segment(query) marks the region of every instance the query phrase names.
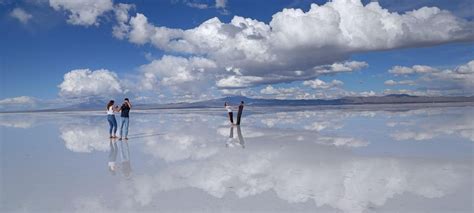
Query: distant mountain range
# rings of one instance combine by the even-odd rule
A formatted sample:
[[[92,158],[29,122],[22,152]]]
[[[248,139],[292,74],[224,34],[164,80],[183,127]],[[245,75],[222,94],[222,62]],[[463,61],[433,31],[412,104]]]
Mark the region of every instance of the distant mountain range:
[[[393,95],[380,96],[358,97],[347,97],[336,99],[327,99],[291,100],[269,99],[264,99],[250,98],[242,96],[233,96],[203,101],[187,103],[189,102],[162,104],[134,104],[134,109],[173,109],[196,108],[220,108],[224,106],[224,102],[227,102],[232,105],[238,105],[240,101],[244,101],[246,106],[255,106],[259,107],[272,106],[320,106],[343,105],[363,105],[386,104],[428,103],[455,103],[470,102],[474,103],[474,96],[465,97],[459,96],[455,97],[445,96],[432,97],[422,96],[414,96],[403,94],[391,94]],[[74,104],[69,106],[51,109],[29,110],[22,110],[22,112],[45,111],[69,111],[92,110],[99,110],[104,109],[108,100],[92,99],[76,104]],[[21,112],[18,110],[16,111],[8,111],[11,112]]]
[[[189,103],[156,104],[151,104],[141,105],[137,107],[147,109],[185,108],[219,108],[224,106],[224,102],[228,102],[232,105],[237,105],[243,100],[247,106],[301,106],[324,105],[352,105],[375,104],[395,104],[418,103],[440,103],[463,102],[474,102],[474,96],[466,97],[452,97],[444,96],[436,97],[414,96],[403,94],[391,94],[393,95],[362,97],[347,97],[336,99],[332,99],[328,100],[324,99],[294,100],[266,99],[257,99],[240,96],[234,96],[204,101]]]

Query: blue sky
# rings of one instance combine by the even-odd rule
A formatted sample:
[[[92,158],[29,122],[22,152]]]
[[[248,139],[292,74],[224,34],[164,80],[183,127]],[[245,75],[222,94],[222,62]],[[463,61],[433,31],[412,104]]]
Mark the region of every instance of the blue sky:
[[[75,4],[62,0],[26,0],[20,1],[0,0],[0,24],[4,30],[0,33],[0,58],[1,80],[0,105],[35,104],[44,100],[68,101],[92,97],[115,98],[127,96],[142,102],[169,102],[208,99],[230,95],[242,95],[265,98],[332,98],[344,96],[361,96],[400,93],[419,95],[473,95],[474,84],[473,2],[468,0],[442,1],[419,0],[381,1],[337,0],[333,2],[302,0],[256,1],[244,0],[162,0],[158,1],[78,0]],[[120,20],[118,12],[123,12]]]

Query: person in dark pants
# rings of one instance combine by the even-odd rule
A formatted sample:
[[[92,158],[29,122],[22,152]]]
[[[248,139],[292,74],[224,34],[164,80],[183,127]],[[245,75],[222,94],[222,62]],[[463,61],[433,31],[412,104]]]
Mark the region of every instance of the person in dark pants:
[[[237,125],[240,125],[241,117],[243,111],[244,105],[244,101],[241,101],[241,102],[238,108],[237,121]]]
[[[121,123],[120,132],[120,136],[119,140],[122,140],[122,136],[124,136],[125,140],[128,140],[129,119],[129,112],[132,106],[128,98],[125,98],[123,103],[120,109],[121,113]]]

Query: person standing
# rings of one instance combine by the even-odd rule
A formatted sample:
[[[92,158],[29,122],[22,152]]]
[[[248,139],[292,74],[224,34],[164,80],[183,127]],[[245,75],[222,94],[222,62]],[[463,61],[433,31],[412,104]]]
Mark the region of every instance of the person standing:
[[[118,106],[114,106],[114,100],[110,100],[108,104],[107,105],[107,118],[110,128],[109,127],[109,132],[110,138],[116,138],[117,124],[117,122],[114,113],[115,112],[118,110]],[[112,134],[113,132],[113,136]]]
[[[244,101],[241,101],[241,102],[238,108],[237,121],[237,125],[240,125],[241,118],[244,106]]]
[[[129,112],[132,106],[128,98],[125,98],[123,103],[120,109],[121,113],[121,121],[120,136],[119,140],[122,140],[123,135],[124,137],[125,138],[123,139],[128,140],[128,136],[129,120]]]
[[[233,115],[232,108],[226,101],[224,105],[224,106],[228,113],[229,121],[230,119],[231,124],[234,125],[233,119]]]

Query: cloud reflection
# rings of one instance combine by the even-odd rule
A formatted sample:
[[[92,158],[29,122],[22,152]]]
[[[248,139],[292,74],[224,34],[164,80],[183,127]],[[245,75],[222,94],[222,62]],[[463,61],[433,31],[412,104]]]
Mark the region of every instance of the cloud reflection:
[[[248,149],[244,152],[221,151],[206,159],[195,161],[188,161],[178,164],[170,164],[155,175],[137,177],[134,187],[134,200],[141,205],[150,205],[155,194],[177,189],[198,188],[217,198],[221,198],[230,192],[240,198],[254,196],[269,191],[274,191],[279,198],[290,203],[298,203],[312,201],[318,206],[326,205],[348,212],[363,212],[371,205],[382,206],[391,198],[404,193],[410,193],[427,198],[437,198],[442,197],[454,191],[466,181],[466,167],[447,162],[437,162],[412,159],[382,158],[375,157],[371,158],[359,156],[352,154],[348,150],[324,146],[306,141],[300,142],[293,142],[289,146],[287,141],[269,138],[268,143],[261,139],[259,146]]]
[[[381,128],[375,130],[384,139],[417,140],[427,140],[442,136],[454,136],[473,141],[473,108],[436,109],[405,111],[378,111],[372,112],[344,110],[301,111],[270,113],[255,113],[244,117],[246,126],[232,127],[226,125],[225,114],[183,113],[138,114],[131,121],[130,138],[137,137],[131,144],[138,146],[135,150],[153,169],[138,173],[124,187],[122,182],[117,191],[119,199],[126,200],[124,210],[151,209],[160,204],[158,198],[172,192],[198,190],[210,196],[210,205],[229,195],[239,198],[248,198],[273,193],[285,204],[310,203],[319,207],[328,206],[344,212],[362,212],[384,206],[389,200],[404,199],[404,195],[412,195],[426,199],[447,197],[467,186],[472,186],[472,163],[447,159],[390,157],[378,152],[372,156],[360,154],[358,150],[370,148],[379,141],[368,141],[364,134],[370,134],[364,125]],[[105,119],[90,122],[85,121],[61,124],[61,138],[68,149],[75,152],[109,151]],[[111,201],[105,201],[100,198],[80,198],[76,202],[78,210],[94,210],[107,211]],[[228,149],[229,144],[246,149]],[[432,202],[444,201],[439,199]]]
[[[424,116],[420,116],[417,118],[409,117],[408,121],[392,122],[388,124],[393,127],[398,127],[400,128],[390,135],[390,136],[396,140],[402,141],[407,140],[421,141],[430,140],[445,135],[452,135],[470,140],[474,142],[474,110],[471,108],[465,108],[457,111],[437,111],[428,111]]]

